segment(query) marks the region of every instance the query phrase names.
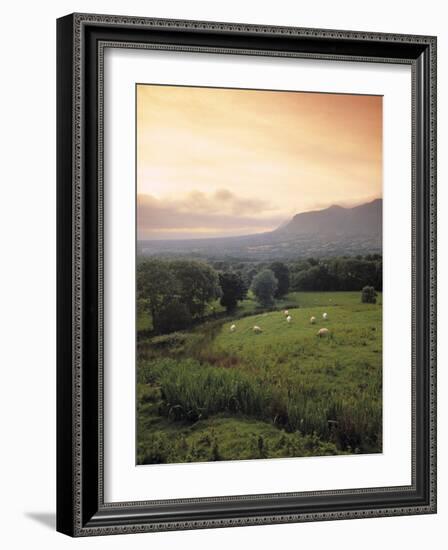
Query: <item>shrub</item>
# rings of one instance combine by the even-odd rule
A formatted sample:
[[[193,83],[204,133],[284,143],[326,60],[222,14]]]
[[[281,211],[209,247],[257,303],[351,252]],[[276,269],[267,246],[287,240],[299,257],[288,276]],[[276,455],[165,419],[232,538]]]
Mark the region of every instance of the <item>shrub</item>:
[[[274,296],[278,287],[278,281],[271,269],[264,269],[255,276],[252,282],[251,289],[259,302],[264,306],[269,306],[273,304],[274,300]]]
[[[376,302],[376,298],[377,294],[373,286],[364,286],[362,290],[361,299],[362,303],[370,303],[375,304]]]

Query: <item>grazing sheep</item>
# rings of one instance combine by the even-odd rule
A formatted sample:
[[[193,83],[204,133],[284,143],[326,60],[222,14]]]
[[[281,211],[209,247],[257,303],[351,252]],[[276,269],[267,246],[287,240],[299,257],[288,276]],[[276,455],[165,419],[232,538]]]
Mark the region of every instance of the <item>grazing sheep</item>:
[[[324,320],[327,320],[328,319],[328,315],[327,313],[323,313],[322,316]]]
[[[315,324],[316,322],[316,317],[312,316],[310,319],[310,324]]]
[[[289,315],[289,311],[288,310],[284,310],[284,315],[287,316]]]
[[[329,334],[329,330],[326,328],[322,328],[317,332],[317,336],[321,337],[326,336]]]
[[[236,329],[236,325],[234,324],[233,323],[230,327],[230,332],[234,332]]]
[[[292,320],[292,318],[289,314],[286,318],[286,320],[289,324]]]
[[[256,324],[253,328],[253,332],[256,334],[258,334],[262,333],[262,329],[258,326]]]

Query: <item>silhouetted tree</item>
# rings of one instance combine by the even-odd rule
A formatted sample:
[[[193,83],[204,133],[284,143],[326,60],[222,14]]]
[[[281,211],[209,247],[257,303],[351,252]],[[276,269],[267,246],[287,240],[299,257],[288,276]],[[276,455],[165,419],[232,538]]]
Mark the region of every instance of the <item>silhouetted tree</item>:
[[[282,297],[288,293],[290,285],[290,276],[289,269],[284,263],[280,262],[275,262],[270,265],[270,269],[274,274],[278,282],[278,286],[275,295],[276,299]]]
[[[229,312],[233,311],[236,307],[239,300],[243,300],[246,296],[247,290],[246,286],[240,274],[235,272],[225,272],[219,274],[219,282],[222,292],[220,303]]]

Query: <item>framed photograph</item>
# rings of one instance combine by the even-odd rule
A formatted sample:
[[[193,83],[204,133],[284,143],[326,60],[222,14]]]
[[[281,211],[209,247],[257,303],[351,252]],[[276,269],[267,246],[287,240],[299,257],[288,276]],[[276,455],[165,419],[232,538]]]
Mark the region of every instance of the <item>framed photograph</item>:
[[[436,513],[436,37],[83,14],[72,14],[57,21],[58,261],[58,385],[57,530],[72,536],[80,536]]]

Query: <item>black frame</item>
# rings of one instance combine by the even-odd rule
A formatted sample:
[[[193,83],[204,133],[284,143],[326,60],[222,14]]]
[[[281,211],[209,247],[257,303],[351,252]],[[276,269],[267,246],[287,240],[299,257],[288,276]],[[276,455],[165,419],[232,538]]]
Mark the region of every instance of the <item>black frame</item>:
[[[183,529],[432,513],[436,512],[436,151],[436,38],[432,37],[191,21],[183,21],[86,14],[73,14],[57,20],[57,254],[58,329],[57,372],[57,531],[73,536],[82,536]],[[104,502],[102,472],[102,315],[103,193],[102,170],[102,63],[104,47],[119,47],[167,49],[227,53],[407,64],[412,66],[413,128],[412,166],[413,186],[413,459],[412,486],[402,487],[257,495],[111,504]]]

